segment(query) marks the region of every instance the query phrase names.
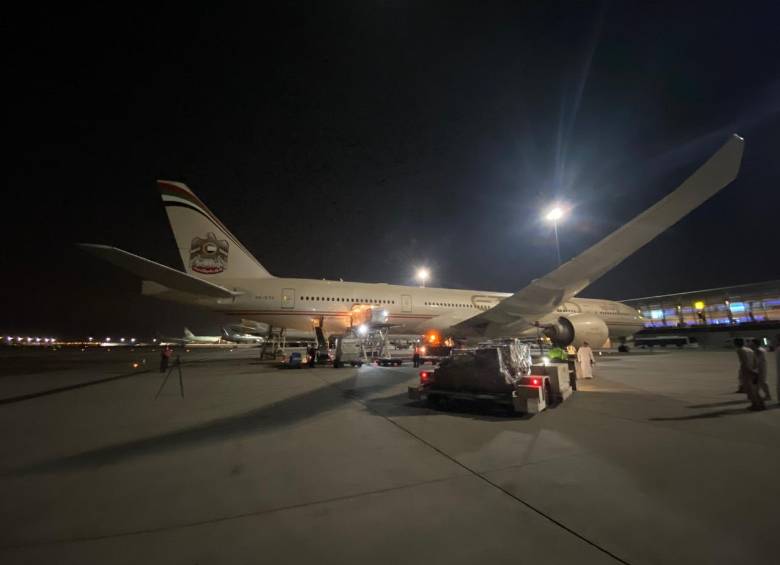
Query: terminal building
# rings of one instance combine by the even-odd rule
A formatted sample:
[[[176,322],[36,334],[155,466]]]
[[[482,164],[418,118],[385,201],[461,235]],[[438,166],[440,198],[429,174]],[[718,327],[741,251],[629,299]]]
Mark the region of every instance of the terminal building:
[[[780,329],[780,280],[766,282],[625,300],[622,302],[633,307],[647,320],[646,329],[641,334],[656,334],[673,333],[698,336],[702,342],[719,343],[713,334],[723,337],[724,332],[727,338],[740,337],[764,337],[777,339]]]

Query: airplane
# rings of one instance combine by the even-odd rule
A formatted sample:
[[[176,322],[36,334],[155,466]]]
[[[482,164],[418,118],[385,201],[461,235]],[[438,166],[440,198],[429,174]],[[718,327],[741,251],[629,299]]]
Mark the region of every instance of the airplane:
[[[212,344],[221,343],[222,339],[221,336],[202,336],[194,335],[189,329],[185,327],[184,330],[184,336],[186,340],[190,343],[208,343]]]
[[[243,343],[260,344],[264,342],[265,338],[261,336],[248,333],[239,325],[232,325],[222,328],[223,336],[223,340],[238,343]]]
[[[183,345],[192,344],[218,344],[222,342],[222,338],[219,336],[198,336],[193,334],[186,326],[184,329],[184,336],[180,338],[161,338],[161,341],[168,343],[174,343]]]
[[[597,348],[629,338],[644,327],[645,319],[634,309],[617,301],[579,298],[577,294],[736,179],[744,150],[744,139],[735,134],[674,191],[587,250],[514,293],[422,287],[384,284],[273,277],[188,187],[177,181],[158,180],[162,199],[186,272],[180,271],[117,248],[98,244],[80,244],[83,249],[142,278],[142,294],[208,308],[232,318],[253,321],[258,327],[310,331],[317,324],[327,332],[342,332],[380,314],[395,333],[443,336],[469,340],[497,337],[535,337],[543,333],[556,345],[577,347],[586,341]]]

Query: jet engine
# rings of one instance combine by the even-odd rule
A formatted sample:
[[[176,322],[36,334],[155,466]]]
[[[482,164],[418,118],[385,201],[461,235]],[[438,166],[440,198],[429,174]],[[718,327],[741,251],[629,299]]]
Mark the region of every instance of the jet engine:
[[[597,348],[602,346],[607,340],[609,336],[608,328],[604,320],[594,314],[588,313],[573,313],[566,316],[560,316],[554,323],[540,324],[544,334],[548,337],[557,345],[564,347],[571,345],[579,347],[586,341],[593,347]]]

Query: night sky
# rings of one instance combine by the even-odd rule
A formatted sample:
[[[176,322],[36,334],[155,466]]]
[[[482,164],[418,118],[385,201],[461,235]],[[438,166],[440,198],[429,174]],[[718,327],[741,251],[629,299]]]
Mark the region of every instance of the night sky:
[[[83,7],[4,14],[6,156],[4,273],[0,330],[80,336],[90,334],[178,335],[185,324],[198,334],[218,331],[219,319],[209,314],[139,296],[140,282],[74,248],[79,241],[111,244],[178,268],[182,268],[154,181],[157,177],[185,181],[273,275],[411,284],[415,266],[430,265],[436,286],[514,291],[556,267],[553,231],[538,218],[558,198],[574,207],[560,230],[563,259],[572,257],[671,191],[735,131],[747,139],[742,173],[735,183],[584,292],[583,296],[620,299],[780,278],[777,224],[780,220],[780,14],[776,3],[602,2],[282,2],[245,8]]]

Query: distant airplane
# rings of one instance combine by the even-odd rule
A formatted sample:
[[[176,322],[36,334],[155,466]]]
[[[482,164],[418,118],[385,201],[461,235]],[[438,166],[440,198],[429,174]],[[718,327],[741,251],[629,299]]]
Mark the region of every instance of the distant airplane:
[[[119,249],[105,245],[81,244],[84,249],[142,278],[145,295],[201,306],[231,317],[249,319],[261,327],[275,327],[311,331],[314,324],[320,324],[325,331],[340,332],[376,317],[377,312],[398,333],[423,335],[430,332],[458,338],[534,336],[541,331],[559,345],[579,345],[586,341],[599,348],[609,340],[623,340],[640,330],[646,321],[633,309],[619,302],[575,297],[581,291],[736,179],[740,167],[744,146],[743,139],[735,134],[686,181],[663,199],[590,248],[514,294],[484,291],[273,277],[184,183],[158,180],[165,208],[187,273],[182,272]]]
[[[250,333],[246,333],[241,326],[228,326],[222,328],[223,336],[223,340],[238,343],[246,343],[259,344],[265,341],[264,337]]]
[[[186,326],[184,329],[184,336],[181,338],[165,338],[164,341],[185,344],[217,344],[222,342],[222,338],[219,336],[202,336],[194,335]]]

